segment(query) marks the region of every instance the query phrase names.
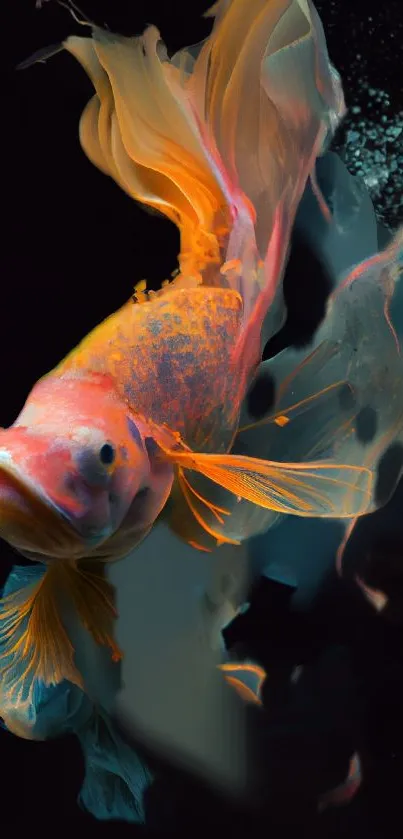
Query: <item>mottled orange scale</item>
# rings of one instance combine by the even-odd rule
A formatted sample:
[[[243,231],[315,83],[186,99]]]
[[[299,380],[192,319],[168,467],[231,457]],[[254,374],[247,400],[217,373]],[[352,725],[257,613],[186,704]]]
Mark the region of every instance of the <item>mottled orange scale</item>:
[[[209,451],[228,450],[237,426],[242,395],[239,391],[239,378],[236,371],[231,365],[231,353],[241,327],[242,302],[238,293],[228,289],[197,287],[190,289],[178,287],[184,278],[178,276],[171,285],[153,297],[147,305],[137,305],[130,301],[91,333],[56,369],[59,374],[85,370],[107,374],[112,377],[118,393],[125,399],[134,414],[144,417],[147,423],[172,428],[191,449]]]

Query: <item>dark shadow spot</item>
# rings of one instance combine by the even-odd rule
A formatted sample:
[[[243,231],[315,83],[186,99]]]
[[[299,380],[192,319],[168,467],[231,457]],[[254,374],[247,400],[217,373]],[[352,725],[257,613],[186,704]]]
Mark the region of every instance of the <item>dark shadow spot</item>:
[[[127,423],[130,434],[132,438],[141,449],[143,446],[142,438],[139,430],[137,426],[133,420],[128,416]]]
[[[400,537],[394,539],[389,537],[375,538],[370,550],[366,555],[363,570],[364,579],[371,586],[382,590],[390,594],[398,588],[403,594],[403,533]]]
[[[385,618],[394,624],[402,625],[403,617],[403,544],[402,533],[397,538],[391,539],[387,536],[380,539],[375,536],[359,572],[361,577],[367,585],[385,594],[387,600],[382,613]]]
[[[2,554],[7,560],[7,551],[11,556],[11,561],[13,566],[18,566],[31,568],[35,565],[39,567],[43,565],[38,558],[38,556],[35,552],[25,551],[23,555],[15,548],[11,545],[0,540],[0,543]],[[2,578],[0,584],[3,585],[4,581]]]
[[[391,490],[392,494],[387,503],[381,506],[370,515],[360,517],[347,544],[343,561],[344,568],[350,577],[357,574],[373,588],[382,588],[383,574],[389,565],[388,556],[392,565],[400,566],[403,578],[403,523],[401,512],[403,505],[403,481],[399,482],[395,489],[389,486],[390,481],[386,480],[385,493]],[[376,567],[382,576],[377,576],[373,571]]]
[[[257,375],[256,379],[253,381],[246,397],[248,412],[254,420],[258,420],[265,416],[273,407],[275,402],[275,384],[273,378],[270,373],[265,371]]]
[[[76,461],[79,471],[80,478],[84,480],[86,484],[92,487],[102,488],[107,486],[110,479],[108,474],[104,467],[107,462],[102,460],[102,447],[98,452],[88,448],[82,450],[77,456]],[[65,484],[68,490],[75,494],[81,492],[81,480],[76,476],[67,476]],[[110,453],[106,453],[107,458]]]
[[[146,437],[148,438],[145,438],[145,445],[148,456],[151,458],[155,457],[159,449],[158,445],[154,438],[150,437]]]
[[[391,240],[392,236],[390,230],[378,222],[377,224],[378,244],[378,250],[384,250],[389,244]]]
[[[377,475],[374,492],[375,501],[377,505],[381,505],[386,504],[394,491],[399,480],[403,465],[403,445],[397,442],[390,446],[382,456],[378,464]]]
[[[135,521],[138,518],[143,518],[145,509],[145,506],[148,502],[148,498],[150,490],[148,487],[142,487],[136,494],[131,503],[129,513],[131,522]]]
[[[263,352],[263,359],[271,358],[288,346],[299,348],[309,345],[314,335],[325,316],[327,300],[332,290],[332,283],[328,272],[310,244],[306,242],[301,234],[294,231],[292,238],[290,255],[285,273],[283,288],[287,312],[286,322],[280,331],[267,342]]]
[[[378,422],[377,421],[377,414],[374,408],[368,405],[361,409],[357,415],[356,420],[356,434],[358,441],[364,445],[371,443],[376,435]]]
[[[339,391],[338,396],[339,405],[342,411],[349,412],[353,410],[355,406],[356,402],[356,398],[353,387],[347,383],[342,385]]]

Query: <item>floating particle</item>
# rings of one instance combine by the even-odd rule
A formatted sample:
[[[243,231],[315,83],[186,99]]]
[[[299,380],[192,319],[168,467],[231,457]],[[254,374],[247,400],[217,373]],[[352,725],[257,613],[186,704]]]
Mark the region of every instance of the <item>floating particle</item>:
[[[342,78],[348,112],[342,126],[338,131],[332,148],[339,153],[351,173],[364,181],[370,193],[379,221],[392,232],[403,222],[403,92],[400,69],[403,65],[403,17],[401,13],[402,0],[391,0],[378,6],[376,17],[363,14],[361,3],[347,3],[342,16],[340,12],[340,0],[315,0],[315,4],[321,17],[326,35],[330,57]]]
[[[352,174],[362,178],[371,196],[379,221],[392,231],[403,221],[403,170],[401,164],[403,144],[403,110],[393,114],[389,108],[389,98],[386,91],[369,86],[367,79],[363,78],[358,84],[355,93],[361,104],[353,104],[349,109],[344,123],[335,140],[333,147],[339,154]]]

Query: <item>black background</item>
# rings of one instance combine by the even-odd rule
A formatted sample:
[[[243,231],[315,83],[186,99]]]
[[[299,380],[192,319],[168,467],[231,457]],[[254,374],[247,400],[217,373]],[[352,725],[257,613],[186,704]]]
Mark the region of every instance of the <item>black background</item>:
[[[144,277],[155,287],[176,267],[178,234],[170,222],[145,213],[88,162],[79,146],[77,128],[80,115],[93,89],[75,59],[66,54],[17,73],[15,66],[39,48],[81,30],[65,10],[52,1],[36,12],[34,0],[7,0],[2,4],[3,52],[7,59],[2,95],[4,153],[2,160],[2,280],[0,346],[2,389],[0,425],[12,424],[34,382],[54,366],[88,331],[127,299],[135,283]],[[272,700],[271,720],[264,733],[251,722],[251,736],[260,739],[271,755],[261,777],[273,786],[262,826],[216,800],[192,781],[178,776],[164,766],[163,779],[149,798],[150,823],[189,834],[212,828],[226,835],[262,830],[275,837],[305,830],[311,837],[372,836],[382,839],[399,830],[403,756],[402,631],[398,621],[376,617],[350,582],[332,583],[307,615],[290,614],[286,600],[267,582],[258,589],[265,608],[256,605],[248,620],[234,627],[231,643],[241,642],[278,674],[278,696]],[[1,823],[15,829],[62,830],[75,826],[97,832],[142,832],[138,827],[97,824],[77,808],[76,799],[83,776],[83,763],[77,741],[73,737],[47,743],[28,743],[1,731]],[[361,67],[356,58],[358,51],[372,84],[389,92],[392,108],[402,110],[402,10],[400,0],[373,4],[359,0],[317,3],[325,28],[331,57],[343,77],[347,101],[356,90]],[[211,24],[199,16],[210,3],[147,0],[143,2],[82,0],[87,15],[101,25],[106,20],[110,29],[136,35],[149,23],[156,24],[171,51],[207,36]],[[365,769],[365,785],[350,807],[316,815],[315,796],[329,784],[341,780],[350,752],[360,747]],[[401,573],[399,526],[391,531],[376,522],[369,546],[377,542],[374,563],[379,556],[395,582]],[[300,699],[290,705],[284,691],[289,666],[305,661],[309,675]],[[5,544],[1,544],[1,579],[5,577],[15,556]],[[366,537],[364,524],[351,549],[362,555]],[[311,306],[306,295],[297,305]]]

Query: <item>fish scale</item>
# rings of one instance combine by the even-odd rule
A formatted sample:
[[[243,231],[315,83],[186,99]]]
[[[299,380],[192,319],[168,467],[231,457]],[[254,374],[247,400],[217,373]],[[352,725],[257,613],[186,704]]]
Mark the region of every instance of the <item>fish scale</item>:
[[[126,399],[132,412],[145,417],[157,426],[165,426],[179,433],[186,445],[195,450],[222,452],[228,450],[236,430],[243,393],[239,393],[239,377],[231,362],[231,354],[241,328],[242,304],[240,294],[230,289],[202,287],[189,290],[172,290],[143,304],[129,302],[92,332],[54,371],[61,375],[81,371],[109,374],[113,379],[118,393]]]

